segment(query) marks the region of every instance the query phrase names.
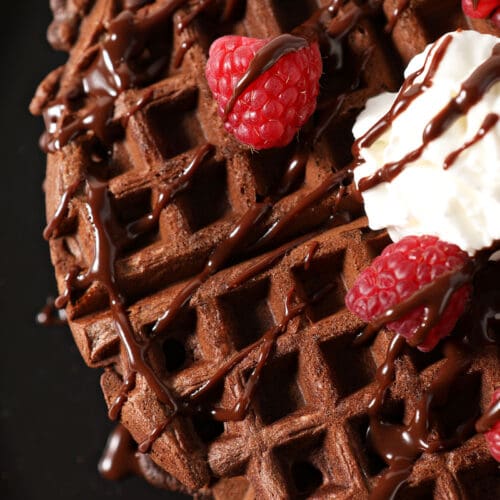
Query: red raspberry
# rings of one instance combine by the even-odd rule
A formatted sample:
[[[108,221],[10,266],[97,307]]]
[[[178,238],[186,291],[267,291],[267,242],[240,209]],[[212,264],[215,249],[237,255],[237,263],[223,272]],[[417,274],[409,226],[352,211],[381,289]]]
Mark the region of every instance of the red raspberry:
[[[210,48],[206,71],[208,84],[217,101],[219,114],[225,119],[225,128],[241,142],[257,149],[265,149],[284,146],[290,143],[297,132],[306,122],[315,110],[317,96],[319,92],[319,81],[322,71],[322,62],[318,44],[313,43],[306,47],[283,56],[270,68],[252,82],[237,99],[231,112],[224,118],[226,106],[232,95],[235,86],[247,69],[255,54],[269,41],[238,36],[225,36],[216,40]]]
[[[485,433],[485,437],[492,456],[500,463],[500,420],[494,424],[494,425],[489,431]],[[500,398],[500,389],[498,389],[493,393],[491,405],[497,402]]]
[[[431,282],[444,273],[462,268],[470,257],[457,246],[444,242],[433,236],[408,236],[396,243],[389,245],[359,276],[346,297],[347,308],[367,322],[378,319],[386,312],[414,294],[425,285]],[[459,317],[463,313],[470,294],[470,285],[464,285],[453,294],[439,322],[428,333],[423,343],[418,346],[419,350],[426,351],[433,349],[440,339],[450,334]],[[399,320],[387,324],[388,328],[410,339],[423,321],[425,309],[423,305]]]
[[[476,0],[462,0],[462,8],[464,12],[468,17],[475,18],[487,18],[496,8],[500,6],[499,0],[478,0],[475,8],[474,5]]]

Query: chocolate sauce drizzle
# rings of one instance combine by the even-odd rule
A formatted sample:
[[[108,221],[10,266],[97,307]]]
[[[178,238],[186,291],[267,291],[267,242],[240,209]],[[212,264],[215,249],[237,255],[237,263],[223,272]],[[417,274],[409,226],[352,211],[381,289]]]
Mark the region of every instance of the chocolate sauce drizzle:
[[[384,363],[377,369],[376,378],[378,386],[368,409],[370,424],[368,433],[371,444],[388,465],[388,469],[380,475],[370,497],[373,500],[384,500],[388,498],[394,498],[411,474],[414,463],[423,452],[436,452],[456,447],[463,443],[474,431],[474,422],[477,415],[462,423],[457,427],[451,437],[444,439],[430,437],[433,409],[445,405],[454,381],[469,368],[474,350],[496,341],[487,334],[485,320],[492,317],[491,306],[498,312],[498,302],[490,306],[488,297],[482,299],[475,297],[471,300],[485,303],[466,314],[467,321],[455,332],[452,340],[445,341],[444,345],[445,363],[440,367],[429,388],[423,392],[413,417],[408,425],[398,425],[385,422],[380,416],[386,392],[394,379],[396,367],[396,360],[405,345],[405,339],[398,335],[394,336],[388,349]],[[403,316],[409,311],[423,304],[436,309],[438,317],[446,307],[446,297],[450,297],[458,288],[474,280],[478,289],[486,291],[499,273],[498,264],[492,264],[488,259],[495,249],[493,247],[476,255],[473,263],[457,271],[450,273],[442,280],[438,279],[412,296],[371,327],[371,331],[377,331],[388,322]],[[477,432],[484,432],[499,419],[500,405],[495,404],[475,423]],[[433,323],[428,323],[425,328],[421,327],[420,339],[432,328]],[[483,332],[478,332],[468,324],[482,324]],[[496,265],[495,274],[490,271],[491,265]]]
[[[185,56],[188,50],[193,46],[196,41],[193,37],[183,41],[180,46],[175,55],[174,60],[174,68],[178,68],[181,66]]]
[[[321,300],[330,292],[334,285],[329,284],[309,298],[293,305],[293,300],[295,293],[295,287],[288,292],[284,305],[284,314],[282,320],[264,333],[262,337],[242,350],[234,354],[225,362],[195,390],[181,401],[178,412],[186,414],[201,413],[208,413],[216,420],[223,422],[242,420],[246,416],[259,382],[262,371],[265,367],[278,338],[286,331],[290,322],[305,311],[307,307]],[[219,385],[230,372],[257,348],[257,363],[253,369],[246,383],[243,391],[231,409],[218,407],[207,409],[205,405],[200,405],[196,402]],[[262,267],[270,265],[270,258],[274,260],[290,249],[292,245],[286,245],[279,249],[280,255],[275,252],[259,261],[259,262],[237,278],[230,287],[238,286],[255,274],[262,271]],[[167,428],[172,420],[173,416],[156,426],[148,436],[139,446],[139,451],[143,453],[149,452],[153,444]],[[304,258],[305,267],[319,247],[319,242],[313,241]]]
[[[227,290],[231,290],[240,286],[275,264],[276,261],[281,258],[292,250],[310,239],[311,235],[308,234],[283,245],[275,250],[265,255],[233,278],[226,283]],[[310,256],[305,265],[307,265],[312,257],[311,255],[314,251],[311,251],[307,254]],[[320,243],[314,242],[313,241],[318,247]],[[316,252],[317,247],[314,250]]]
[[[309,157],[308,148],[327,127],[328,123],[305,140],[300,142],[274,194],[251,206],[234,227],[227,239],[216,246],[201,273],[188,281],[153,327],[149,338],[144,338],[144,332],[135,332],[128,317],[127,306],[115,269],[117,257],[124,246],[157,226],[161,212],[176,195],[189,186],[195,172],[213,151],[213,145],[203,145],[195,152],[189,165],[175,181],[165,186],[159,185],[151,214],[120,228],[115,218],[108,183],[89,174],[71,184],[63,194],[54,216],[43,234],[52,238],[68,214],[70,201],[84,185],[82,200],[94,231],[95,251],[89,270],[70,269],[65,279],[66,288],[56,302],[57,307],[64,307],[74,289],[85,289],[94,284],[105,289],[126,360],[122,386],[109,410],[110,418],[117,419],[140,373],[169,412],[166,420],[156,426],[138,448],[146,454],[178,413],[208,412],[214,419],[223,421],[240,420],[245,417],[263,370],[270,357],[278,339],[287,329],[291,321],[301,315],[310,304],[322,299],[333,285],[326,287],[311,298],[294,302],[295,289],[291,289],[285,301],[283,318],[254,343],[233,355],[193,392],[181,401],[176,399],[149,363],[148,353],[152,340],[167,327],[188,302],[201,284],[238,254],[250,255],[272,243],[296,217],[336,190],[336,207],[353,179],[350,167],[331,174],[315,189],[302,198],[289,212],[262,230],[262,223],[276,201],[289,194],[304,172]],[[161,28],[187,0],[173,0],[155,9],[139,1],[131,3],[138,11],[125,10],[107,24],[102,40],[89,49],[81,70],[81,80],[76,87],[64,92],[50,103],[44,113],[47,124],[47,133],[43,142],[48,151],[58,150],[77,136],[89,131],[105,145],[111,145],[119,135],[112,117],[116,98],[128,88],[139,87],[158,78],[168,62],[160,55],[137,65],[148,44],[150,34]],[[404,340],[396,335],[391,344],[386,360],[377,372],[378,389],[369,407],[370,435],[377,451],[390,468],[380,477],[371,498],[392,498],[409,476],[414,462],[425,451],[437,451],[461,443],[470,433],[470,424],[462,426],[450,440],[429,440],[429,416],[432,409],[444,402],[452,382],[469,366],[470,359],[462,342],[450,341],[445,344],[446,361],[428,390],[423,394],[418,410],[408,426],[396,426],[385,422],[379,417],[386,392],[395,375],[397,357],[404,345]],[[328,8],[318,9],[314,16],[293,34],[277,37],[264,46],[256,62],[238,84],[235,94],[240,95],[250,83],[286,53],[303,48],[310,39],[325,29],[321,16],[326,12],[333,18],[327,30],[338,41],[345,37],[363,16],[378,11],[381,2],[371,0],[362,6],[352,3],[343,6],[342,0],[333,0]],[[446,275],[386,315],[371,327],[374,331],[405,313],[406,309],[424,305],[427,311],[426,319],[412,340],[418,344],[439,317],[454,291],[472,280],[472,270],[464,269]],[[461,92],[429,125],[423,138],[429,142],[442,133],[482,95],[498,78],[499,49],[495,48],[492,61],[486,63],[463,84]],[[451,39],[446,37],[429,55],[424,67],[407,80],[390,112],[356,143],[355,148],[373,143],[402,111],[429,85]],[[231,408],[207,407],[200,402],[204,396],[221,383],[232,370],[256,350],[257,362],[236,404]],[[118,425],[109,442],[99,468],[105,477],[115,479],[137,470],[138,465],[130,435]],[[228,283],[228,289],[239,286],[267,268],[297,246],[310,239],[310,234],[286,244],[260,258]],[[199,0],[188,15],[176,27],[181,31],[212,4],[213,0]],[[499,417],[496,405],[475,424],[481,429],[488,428]],[[306,270],[318,249],[318,242],[312,240],[302,263]],[[152,93],[144,95],[126,114],[125,121],[153,97]],[[189,39],[182,44],[173,65],[181,64],[183,56],[193,42]],[[357,89],[365,65],[371,55],[369,51],[348,92]],[[232,0],[225,3],[224,19],[230,18],[238,1]],[[401,0],[388,25],[392,27],[407,2]],[[490,118],[478,133],[477,141],[492,127]],[[333,113],[337,113],[343,102],[341,94],[333,107]],[[425,69],[426,75],[422,84],[413,83]],[[75,112],[75,102],[83,99],[85,106]],[[234,102],[225,109],[228,114]]]
[[[247,69],[235,85],[231,97],[225,107],[223,118],[226,120],[237,100],[253,82],[274,65],[280,59],[290,53],[298,51],[307,47],[314,42],[323,45],[329,45],[332,40],[326,40],[326,28],[328,24],[328,32],[339,42],[352,30],[362,17],[373,13],[379,9],[380,5],[375,2],[369,2],[365,5],[348,4],[345,8],[348,14],[339,16],[340,2],[334,0],[330,6],[317,9],[310,18],[291,32],[272,38],[258,50]],[[355,79],[355,87],[359,86],[359,81]],[[359,73],[363,73],[364,67],[361,67]],[[321,133],[316,133],[316,139]]]
[[[138,450],[142,453],[149,453],[153,444],[161,435],[167,428],[170,423],[172,419],[170,418],[155,427],[148,437],[138,445]]]
[[[319,301],[332,290],[334,284],[329,284],[309,298],[294,305],[292,303],[295,292],[294,287],[289,291],[284,306],[284,314],[282,320],[276,325],[272,327],[259,339],[251,345],[236,353],[216,370],[201,386],[189,395],[188,407],[192,408],[194,402],[218,385],[235,366],[246,358],[257,348],[257,363],[253,369],[247,381],[243,392],[239,397],[232,409],[226,409],[217,407],[210,410],[211,416],[216,420],[225,422],[242,420],[246,416],[262,372],[279,336],[286,331],[290,322],[305,311],[307,307]]]
[[[131,241],[156,227],[163,209],[172,201],[175,196],[185,190],[189,187],[194,176],[204,162],[214,151],[214,146],[208,143],[197,148],[191,160],[188,165],[178,178],[166,185],[160,184],[157,188],[157,197],[151,213],[127,225],[127,237]]]
[[[224,115],[225,120],[232,110],[237,100],[246,89],[251,84],[260,76],[274,65],[279,59],[288,54],[307,47],[310,42],[301,36],[297,36],[290,34],[283,34],[273,38],[264,45],[255,55],[246,71],[239,80],[234,87],[232,95],[225,108]]]
[[[401,319],[411,312],[423,307],[424,311],[422,322],[407,341],[411,345],[416,347],[422,344],[430,330],[439,322],[451,299],[455,292],[472,281],[477,267],[473,261],[469,261],[464,267],[443,274],[421,288],[416,292],[393,308],[388,309],[382,316],[374,320],[357,339],[358,342],[367,340],[387,324]]]
[[[498,115],[493,113],[489,113],[485,118],[480,128],[473,138],[463,144],[464,145],[452,152],[446,157],[443,166],[445,170],[451,167],[462,152],[474,145],[482,139],[497,123],[499,119]]]
[[[378,500],[394,497],[410,476],[414,463],[421,453],[438,451],[459,445],[473,432],[474,420],[463,423],[456,431],[454,436],[446,440],[429,440],[430,414],[433,407],[444,404],[453,381],[468,368],[470,361],[470,339],[465,338],[460,341],[448,341],[445,345],[446,362],[440,369],[430,387],[423,395],[413,418],[408,426],[398,426],[384,422],[378,416],[383,403],[384,395],[394,377],[396,358],[405,344],[401,337],[396,336],[390,346],[386,360],[377,372],[378,390],[369,407],[370,425],[369,432],[372,445],[390,467],[378,479],[370,498]],[[427,145],[446,131],[459,118],[468,112],[500,77],[500,43],[493,50],[491,57],[478,67],[462,85],[460,93],[453,99],[429,122],[424,131],[422,145],[399,161],[387,164],[372,175],[361,180],[357,186],[361,192],[371,188],[382,182],[389,182],[399,174],[408,163],[418,159]],[[438,322],[452,295],[457,289],[470,283],[484,262],[483,256],[478,255],[473,263],[460,270],[443,275],[370,325],[360,337],[365,340],[377,332],[383,326],[406,315],[410,311],[423,306],[425,311],[424,320],[408,343],[419,346],[433,326]],[[359,148],[372,145],[389,127],[395,118],[410,105],[413,100],[432,84],[432,80],[451,40],[449,35],[430,51],[422,68],[407,79],[388,113],[354,144],[353,151],[359,165]],[[445,158],[444,168],[449,168],[463,151],[481,139],[498,121],[498,115],[488,114],[475,137]],[[478,429],[483,429],[498,417],[497,408],[478,421]],[[415,84],[415,80],[427,69],[423,82]]]
[[[360,180],[357,187],[362,192],[372,188],[383,182],[389,182],[399,175],[408,164],[419,159],[428,144],[438,138],[448,130],[460,117],[465,115],[484,95],[494,83],[500,79],[500,43],[493,48],[491,56],[479,66],[472,73],[462,84],[458,95],[450,100],[444,107],[426,126],[423,133],[422,144],[399,160],[385,164],[373,174]],[[402,89],[390,111],[362,137],[355,146],[355,150],[359,155],[359,146],[370,145],[390,126],[395,117],[413,101],[423,88],[431,85],[431,79],[443,57],[444,51],[440,48],[449,44],[446,36],[436,50],[436,55],[432,57],[430,67],[435,71],[429,71],[421,84],[417,84],[417,89],[410,87],[406,94]],[[486,126],[491,124],[487,121]]]
[[[404,345],[403,338],[395,336],[389,348],[386,360],[377,371],[378,391],[369,406],[370,426],[368,432],[371,441],[377,452],[390,467],[380,475],[376,484],[370,495],[370,500],[380,500],[393,499],[410,475],[415,461],[424,452],[432,453],[457,446],[465,440],[473,429],[473,419],[462,424],[450,439],[429,439],[431,417],[430,413],[433,408],[445,404],[454,381],[469,367],[471,359],[466,347],[454,341],[447,341],[444,346],[446,361],[440,368],[430,386],[421,397],[413,417],[408,425],[398,425],[384,422],[378,415],[382,406],[385,392],[394,378],[396,358]]]
[[[58,206],[52,218],[45,228],[43,232],[43,237],[48,241],[53,235],[56,230],[67,216],[69,205],[70,202],[79,187],[82,183],[82,179],[78,179],[69,185],[62,195]]]
[[[80,74],[73,85],[62,90],[59,96],[51,101],[43,112],[47,131],[41,138],[42,149],[47,152],[56,152],[76,137],[87,132],[98,138],[101,143],[110,146],[119,136],[129,117],[149,103],[152,94],[146,94],[133,104],[120,124],[113,120],[113,113],[116,100],[122,93],[129,89],[142,86],[159,78],[168,63],[165,37],[159,37],[164,41],[153,51],[150,46],[150,40],[166,28],[173,15],[179,8],[188,3],[188,0],[170,0],[158,6],[145,5],[134,3],[108,22],[103,22],[101,40],[87,49],[81,61]],[[182,31],[211,4],[214,0],[200,0],[180,23],[178,29]],[[178,67],[182,62],[184,55],[194,42],[189,40],[183,42],[174,59],[174,66]],[[228,1],[224,15],[230,17],[238,2]],[[82,108],[78,106],[79,101],[85,102]],[[142,7],[135,11],[138,6]]]
[[[314,240],[310,242],[308,246],[307,253],[304,259],[304,264],[303,266],[305,271],[309,270],[312,261],[315,255],[319,248],[320,244],[320,243]]]
[[[410,104],[428,88],[432,85],[433,79],[452,39],[451,35],[447,35],[441,41],[429,50],[422,68],[414,72],[406,79],[389,111],[374,124],[368,131],[355,141],[352,148],[356,166],[364,162],[360,157],[360,150],[365,147],[369,147],[389,129],[395,119],[410,106]],[[425,71],[425,75],[421,83],[415,83],[416,79],[421,76]],[[360,187],[360,191],[364,190]]]
[[[123,376],[123,385],[109,411],[111,419],[117,418],[130,390],[134,387],[137,373],[141,373],[173,416],[179,409],[169,390],[147,362],[149,340],[136,336],[127,314],[125,298],[121,294],[115,271],[115,262],[121,247],[113,241],[118,225],[114,218],[110,193],[106,182],[89,175],[85,180],[85,205],[94,231],[95,253],[89,269],[83,273],[77,269],[70,270],[65,278],[66,288],[56,302],[60,308],[70,299],[71,289],[86,289],[94,282],[103,287],[108,295],[113,316],[128,363]],[[96,136],[105,144],[116,137],[107,136],[110,116],[115,99],[127,88],[138,86],[155,77],[154,72],[135,73],[129,67],[133,57],[140,52],[147,40],[148,31],[164,23],[183,2],[175,0],[151,13],[146,5],[140,12],[142,17],[125,10],[110,22],[102,41],[90,49],[92,62],[83,70],[81,81],[87,98],[95,104],[84,123],[92,125]],[[225,241],[216,247],[202,272],[187,283],[152,329],[152,336],[166,328],[203,282],[226,263],[234,253],[245,247],[245,240],[272,208],[274,202],[269,198],[248,209]],[[130,241],[154,227],[162,210],[178,192],[188,186],[194,172],[212,148],[207,144],[197,151],[190,165],[176,182],[160,190],[151,214],[128,225],[126,229],[126,241]],[[268,228],[255,242],[255,247],[259,248],[270,242],[287,226],[288,222],[336,188],[344,193],[343,185],[352,179],[351,171],[342,171],[332,175],[308,195],[288,214]],[[49,120],[48,141],[54,150],[60,148],[82,131],[78,118],[67,127],[63,126],[63,115],[69,112],[66,97],[51,103],[46,111],[46,115],[56,114],[55,120]],[[305,306],[286,308],[287,314],[282,323],[265,336],[260,358],[262,362],[251,377],[244,408],[248,407],[251,395],[276,337]],[[307,161],[307,147],[301,146],[293,157],[277,190],[276,200],[286,195],[303,172]],[[81,180],[71,185],[63,195],[59,206],[46,231],[48,237],[52,236],[67,214],[70,200],[81,184]],[[307,43],[304,37],[292,37],[286,35],[280,38],[274,50],[268,51],[261,61],[264,67],[271,65],[280,52],[290,50],[288,44],[292,44],[295,50]],[[302,33],[311,33],[318,30],[316,16],[303,26]],[[220,417],[229,416],[243,418],[244,414],[240,406],[231,414],[218,409],[215,413]],[[148,449],[163,429],[163,423],[142,446]],[[293,242],[273,253],[272,260],[294,247]],[[250,273],[269,265],[270,259],[266,256]],[[158,69],[163,63],[153,66]]]
[[[146,357],[148,348],[148,344],[142,339],[137,338],[127,314],[125,300],[119,289],[115,266],[118,249],[112,238],[113,233],[117,225],[113,212],[108,184],[89,175],[86,181],[86,205],[89,218],[93,227],[95,242],[95,252],[92,263],[86,272],[77,276],[72,286],[86,289],[92,282],[96,282],[105,288],[109,298],[111,311],[120,337],[121,343],[126,352],[129,372],[140,372],[146,379],[149,385],[154,391],[159,400],[163,403],[173,412],[176,408],[176,404],[170,390],[164,383],[148,362]],[[126,374],[126,378],[130,379],[130,374]]]
[[[158,76],[167,62],[165,56],[134,69],[133,59],[137,59],[144,51],[150,30],[155,29],[165,21],[164,15],[170,12],[171,7],[168,3],[162,12],[158,12],[140,19],[131,10],[124,10],[118,16],[111,20],[101,41],[89,48],[85,54],[80,77],[74,86],[52,101],[43,113],[47,130],[41,141],[43,149],[49,153],[59,150],[75,137],[87,131],[96,136],[103,144],[110,145],[118,136],[115,124],[111,122],[116,98],[127,89],[146,83]],[[84,107],[76,115],[74,109],[76,99],[87,101]]]

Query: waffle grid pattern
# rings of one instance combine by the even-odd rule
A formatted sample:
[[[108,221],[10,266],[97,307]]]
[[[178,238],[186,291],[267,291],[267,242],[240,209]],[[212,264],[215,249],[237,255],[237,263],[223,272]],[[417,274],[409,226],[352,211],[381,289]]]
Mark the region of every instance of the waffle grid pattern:
[[[386,242],[368,232],[363,218],[313,236],[265,271],[230,291],[226,285],[255,261],[243,262],[242,256],[203,284],[173,324],[154,340],[149,359],[178,397],[187,396],[232,354],[258,340],[265,331],[282,320],[287,294],[294,288],[296,300],[305,300],[328,282],[336,285],[326,297],[292,322],[278,339],[246,419],[221,425],[204,417],[178,417],[153,444],[151,457],[194,492],[209,484],[216,499],[225,497],[217,490],[216,479],[247,476],[256,498],[365,498],[384,464],[367,447],[365,435],[368,421],[364,411],[373,393],[375,368],[382,363],[390,336],[382,332],[372,345],[353,349],[351,341],[363,326],[343,306],[345,291]],[[118,284],[128,300],[130,320],[137,334],[145,334],[193,272],[200,271],[215,246],[229,235],[237,220],[256,200],[270,194],[294,149],[253,155],[226,136],[203,76],[213,22],[207,13],[180,34],[172,30],[172,55],[186,40],[192,45],[178,70],[171,64],[167,77],[146,89],[128,91],[119,98],[115,117],[123,116],[140,95],[152,92],[151,102],[129,120],[124,141],[114,146],[109,186],[121,226],[150,212],[160,184],[176,179],[191,161],[198,148],[209,141],[216,149],[202,164],[191,187],[179,195],[161,212],[158,228],[124,251],[117,263]],[[352,114],[368,96],[396,85],[393,57],[397,52],[405,62],[437,34],[435,23],[425,24],[430,14],[441,15],[458,2],[444,2],[438,7],[426,0],[413,1],[395,27],[392,38],[384,34],[382,20],[363,20],[347,41],[354,57],[361,57],[375,41],[359,90],[348,95],[341,109],[309,156],[303,184],[277,203],[263,225],[270,226],[324,180],[331,170],[339,170],[345,163]],[[481,478],[494,474],[494,465],[478,435],[453,452],[419,458],[402,498],[481,498]],[[69,309],[70,325],[83,357],[90,366],[105,367],[101,385],[109,405],[120,391],[124,357],[103,288],[93,284],[84,294],[73,295]],[[304,21],[318,6],[315,2],[247,1],[237,22],[220,27],[222,31],[261,37],[274,36]],[[408,422],[418,399],[440,364],[439,356],[427,358],[408,349],[398,362],[397,375],[386,403],[387,419]],[[92,231],[79,193],[71,203],[68,217],[50,246],[61,291],[65,275],[74,264],[84,267],[93,256]],[[82,138],[48,158],[48,215],[52,214],[65,188],[84,172],[96,167]],[[164,410],[140,375],[122,410],[121,419],[137,441],[142,442],[166,418]],[[210,393],[210,402],[232,408],[257,360],[257,348],[226,377],[223,387]],[[313,231],[333,213],[336,198],[332,194],[295,221],[293,230],[272,242],[273,247],[295,236]],[[486,390],[499,375],[493,351],[484,354],[491,372],[482,375],[473,364],[464,384],[483,409],[489,400]],[[98,0],[84,24],[97,26],[96,16],[108,16],[118,8],[113,0]],[[309,268],[303,264],[312,240],[319,243]],[[96,34],[78,42],[73,52],[82,52]],[[397,1],[386,0],[383,10],[390,15]],[[446,430],[447,413],[436,425]],[[180,8],[173,21],[191,10]],[[349,207],[349,196],[340,207]],[[474,462],[474,475],[467,467]],[[448,22],[458,23],[450,14]]]

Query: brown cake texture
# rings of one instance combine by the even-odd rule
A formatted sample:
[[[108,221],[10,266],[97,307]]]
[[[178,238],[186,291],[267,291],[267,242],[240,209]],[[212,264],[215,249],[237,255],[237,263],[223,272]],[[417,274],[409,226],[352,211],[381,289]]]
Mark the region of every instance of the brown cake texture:
[[[30,107],[36,115],[44,112],[49,129],[41,144],[49,151],[45,185],[49,243],[58,286],[74,338],[87,365],[104,370],[100,383],[112,417],[121,423],[119,430],[129,456],[108,475],[117,477],[128,471],[140,472],[154,485],[214,499],[369,498],[388,466],[370,444],[368,406],[378,388],[377,367],[383,364],[394,335],[382,328],[374,340],[358,345],[353,341],[366,325],[345,308],[344,297],[358,275],[389,242],[386,232],[372,232],[344,173],[351,160],[352,124],[369,96],[399,88],[405,63],[445,32],[469,26],[457,0],[422,0],[370,2],[307,0],[175,1],[64,0],[51,2],[56,16],[48,36],[54,47],[69,50],[68,63],[43,81]],[[328,43],[322,45],[324,68],[317,111],[296,140],[286,148],[257,152],[242,145],[226,133],[205,79],[208,48],[214,39],[227,33],[266,38],[290,31],[324,9],[320,25]],[[499,471],[482,435],[467,431],[459,442],[440,451],[418,454],[396,498],[491,499],[500,497]],[[151,78],[136,78],[139,70],[112,97],[104,133],[80,121],[96,103],[96,96],[81,90],[82,81],[102,54],[107,31],[125,10],[133,20],[155,23],[134,57],[138,67],[150,68]],[[497,345],[471,347],[471,361],[453,380],[447,397],[432,409],[428,434],[450,439],[459,427],[483,414],[500,379]],[[408,426],[431,384],[447,361],[442,345],[427,354],[405,345],[395,362],[395,374],[381,410],[384,421]],[[66,108],[59,116],[53,103]],[[57,115],[52,123],[47,108]]]

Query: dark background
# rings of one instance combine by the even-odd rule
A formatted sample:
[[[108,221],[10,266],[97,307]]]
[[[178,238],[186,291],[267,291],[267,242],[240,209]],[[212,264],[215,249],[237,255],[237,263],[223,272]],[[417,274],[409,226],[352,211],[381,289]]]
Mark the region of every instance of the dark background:
[[[53,52],[45,38],[45,31],[50,21],[49,0],[16,0],[2,3],[0,35],[1,58],[0,69],[0,211],[1,215],[0,246],[0,467],[0,498],[9,500],[66,499],[112,499],[171,500],[185,497],[156,490],[137,477],[117,483],[109,482],[99,476],[96,466],[109,432],[114,426],[107,419],[105,406],[99,385],[99,371],[90,369],[85,366],[72,340],[68,327],[42,327],[35,324],[36,313],[44,304],[47,296],[56,292],[47,246],[41,235],[44,224],[44,205],[41,185],[44,177],[45,159],[37,144],[42,128],[41,119],[29,116],[28,105],[39,81],[52,69],[65,60],[65,55]]]

